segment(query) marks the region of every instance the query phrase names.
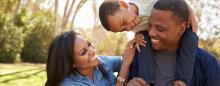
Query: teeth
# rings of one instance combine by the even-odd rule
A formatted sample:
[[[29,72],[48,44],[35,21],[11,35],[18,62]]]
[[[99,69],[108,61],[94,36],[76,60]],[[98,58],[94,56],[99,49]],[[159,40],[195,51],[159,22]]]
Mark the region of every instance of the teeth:
[[[95,56],[93,57],[89,60],[90,62],[98,60],[97,59],[97,57]]]
[[[159,42],[159,40],[153,39],[150,40],[153,42]]]

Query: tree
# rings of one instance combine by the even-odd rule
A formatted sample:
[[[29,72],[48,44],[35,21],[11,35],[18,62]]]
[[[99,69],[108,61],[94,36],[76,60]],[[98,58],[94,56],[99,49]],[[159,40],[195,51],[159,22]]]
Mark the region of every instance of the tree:
[[[218,0],[208,0],[210,1],[204,0],[186,0],[190,5],[194,12],[196,17],[197,17],[199,29],[198,33],[199,37],[206,40],[208,38],[219,38],[220,36],[220,29],[219,20],[220,18],[218,18],[220,15],[220,6],[219,8],[220,1]]]
[[[67,14],[65,13],[66,11],[66,10],[65,8],[64,14],[65,14],[67,15],[64,15],[62,23],[62,26],[60,27],[65,28],[69,18],[72,13],[73,5],[74,7],[75,0],[72,0],[72,3],[68,11],[67,10]],[[67,4],[66,2],[66,7],[68,7],[68,3]],[[67,0],[67,2],[69,1]]]
[[[55,8],[54,15],[55,13],[54,22],[54,36],[58,35],[59,31],[58,24],[58,6],[59,8],[58,3],[59,3],[58,0],[55,0]]]
[[[73,27],[73,23],[74,25],[75,18],[78,12],[81,8],[86,2],[88,0],[80,0],[80,1],[76,8],[74,12],[74,14],[72,18],[70,29],[74,28]]]
[[[18,1],[14,14],[13,20],[15,24],[17,23],[16,20],[17,15],[21,4],[21,0],[18,0]]]

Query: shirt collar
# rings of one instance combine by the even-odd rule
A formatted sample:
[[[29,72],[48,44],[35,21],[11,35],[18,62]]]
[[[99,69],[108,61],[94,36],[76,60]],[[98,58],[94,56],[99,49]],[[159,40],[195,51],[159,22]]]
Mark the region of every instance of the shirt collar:
[[[90,78],[87,76],[83,76],[79,73],[77,71],[73,71],[75,72],[71,73],[69,77],[74,80],[79,81],[84,80],[88,80]],[[96,76],[96,72],[98,71],[98,67],[95,67],[93,75],[94,75],[94,79]]]

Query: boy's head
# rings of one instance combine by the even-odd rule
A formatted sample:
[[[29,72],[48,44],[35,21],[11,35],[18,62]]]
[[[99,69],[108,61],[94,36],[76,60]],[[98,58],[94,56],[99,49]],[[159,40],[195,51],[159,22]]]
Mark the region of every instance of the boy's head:
[[[101,23],[106,30],[110,31],[115,32],[130,31],[137,23],[139,19],[139,18],[135,12],[129,10],[128,8],[128,4],[123,1],[116,1],[112,0],[114,1],[104,1],[99,8],[99,15]]]

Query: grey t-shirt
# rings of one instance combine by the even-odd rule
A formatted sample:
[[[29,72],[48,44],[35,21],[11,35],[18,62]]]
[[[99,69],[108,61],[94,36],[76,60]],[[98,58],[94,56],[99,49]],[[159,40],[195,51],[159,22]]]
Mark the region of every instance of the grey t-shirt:
[[[155,63],[156,61],[155,70],[155,85],[153,86],[172,86],[172,83],[175,78],[174,76],[176,71],[176,58],[177,54],[174,52],[156,52],[155,55]]]

